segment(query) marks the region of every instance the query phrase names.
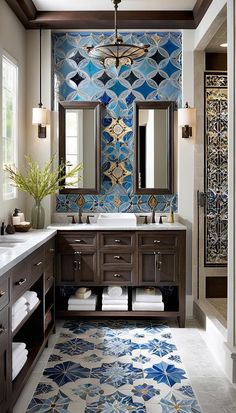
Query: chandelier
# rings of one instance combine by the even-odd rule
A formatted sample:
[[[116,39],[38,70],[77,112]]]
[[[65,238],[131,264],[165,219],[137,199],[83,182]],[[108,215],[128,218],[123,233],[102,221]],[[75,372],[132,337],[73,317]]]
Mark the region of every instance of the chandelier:
[[[117,15],[118,5],[122,0],[112,0],[115,9],[114,14],[114,31],[115,31],[114,35],[115,39],[114,43],[87,47],[87,51],[90,57],[100,60],[104,67],[110,67],[114,66],[117,68],[123,65],[131,65],[135,59],[136,61],[147,54],[149,45],[139,44],[128,44],[124,43],[122,37],[118,36],[117,23]]]

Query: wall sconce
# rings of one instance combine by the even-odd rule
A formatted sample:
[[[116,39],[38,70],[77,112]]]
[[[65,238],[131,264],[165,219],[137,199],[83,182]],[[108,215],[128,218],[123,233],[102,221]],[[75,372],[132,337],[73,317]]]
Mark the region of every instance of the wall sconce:
[[[196,109],[194,108],[190,108],[187,102],[186,103],[184,108],[182,108],[178,109],[178,126],[182,127],[182,138],[187,138],[192,137],[192,129],[196,122]]]
[[[40,60],[39,64],[40,72],[40,77],[39,81],[40,81],[39,87],[40,91],[40,101],[37,108],[33,108],[32,111],[32,124],[34,124],[38,125],[38,138],[46,138],[46,127],[50,122],[50,111],[43,107],[41,95],[41,44],[41,27],[40,30]]]

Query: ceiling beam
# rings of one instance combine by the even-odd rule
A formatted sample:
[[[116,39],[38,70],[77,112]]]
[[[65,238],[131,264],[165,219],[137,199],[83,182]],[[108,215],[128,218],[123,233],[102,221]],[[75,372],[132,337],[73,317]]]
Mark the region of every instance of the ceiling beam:
[[[41,27],[45,29],[73,29],[77,30],[84,29],[92,30],[95,29],[114,29],[114,11],[37,11],[32,0],[5,0],[15,13],[26,29],[33,29]],[[131,29],[138,29],[145,30],[152,29],[156,30],[169,29],[193,29],[197,27],[212,1],[213,0],[197,0],[193,11],[189,10],[181,11],[119,11],[118,16],[118,28],[124,30]]]
[[[109,29],[114,29],[114,11],[59,11],[57,12],[38,12],[36,17],[32,22],[32,20],[28,23],[33,24],[40,25],[45,28],[58,29]],[[193,13],[190,11],[133,11],[120,11],[117,17],[118,29],[178,29],[187,28],[189,29],[194,27]]]

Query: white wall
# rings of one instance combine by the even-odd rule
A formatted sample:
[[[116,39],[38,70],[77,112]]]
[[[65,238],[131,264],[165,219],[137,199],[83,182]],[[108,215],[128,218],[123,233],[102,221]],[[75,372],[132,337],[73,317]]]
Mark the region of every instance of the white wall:
[[[28,30],[26,34],[27,44],[27,90],[26,97],[27,101],[26,106],[26,119],[27,133],[26,138],[27,144],[26,149],[26,153],[31,155],[34,160],[37,160],[40,166],[41,166],[52,157],[52,144],[53,140],[51,136],[52,130],[51,126],[47,126],[47,139],[39,139],[37,136],[37,126],[32,124],[32,108],[38,106],[39,100],[39,30]],[[51,101],[51,30],[42,31],[42,101],[43,105],[50,109]],[[51,221],[51,197],[46,197],[42,203],[45,209],[46,214],[45,225],[46,227]],[[33,199],[28,197],[27,204],[27,214],[30,219],[31,210],[33,203]],[[54,115],[52,113],[52,120]]]
[[[25,91],[26,85],[26,31],[15,15],[8,6],[5,1],[0,1],[0,58],[5,51],[16,60],[18,67],[18,82],[19,86],[18,101],[18,149],[17,147],[18,155],[18,166],[22,167],[24,160],[24,156],[26,144],[26,134],[25,115],[26,95]],[[0,167],[0,221],[8,222],[9,216],[15,207],[25,210],[25,196],[19,191],[15,200],[3,201],[2,186],[2,167]],[[2,116],[0,116],[0,148],[2,143],[1,138],[1,124]],[[0,165],[2,165],[2,151],[0,150]],[[0,80],[0,96],[2,96],[1,88],[3,83]],[[0,79],[2,79],[1,72],[1,64],[0,67]],[[0,101],[0,115],[1,113],[1,98]]]

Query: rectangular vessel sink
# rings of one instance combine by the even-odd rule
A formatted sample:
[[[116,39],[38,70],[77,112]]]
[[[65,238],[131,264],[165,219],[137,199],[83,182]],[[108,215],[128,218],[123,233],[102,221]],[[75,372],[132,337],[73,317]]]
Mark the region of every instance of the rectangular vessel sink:
[[[108,226],[125,227],[136,226],[137,222],[136,215],[133,213],[100,213],[98,217],[97,224],[103,226]]]

